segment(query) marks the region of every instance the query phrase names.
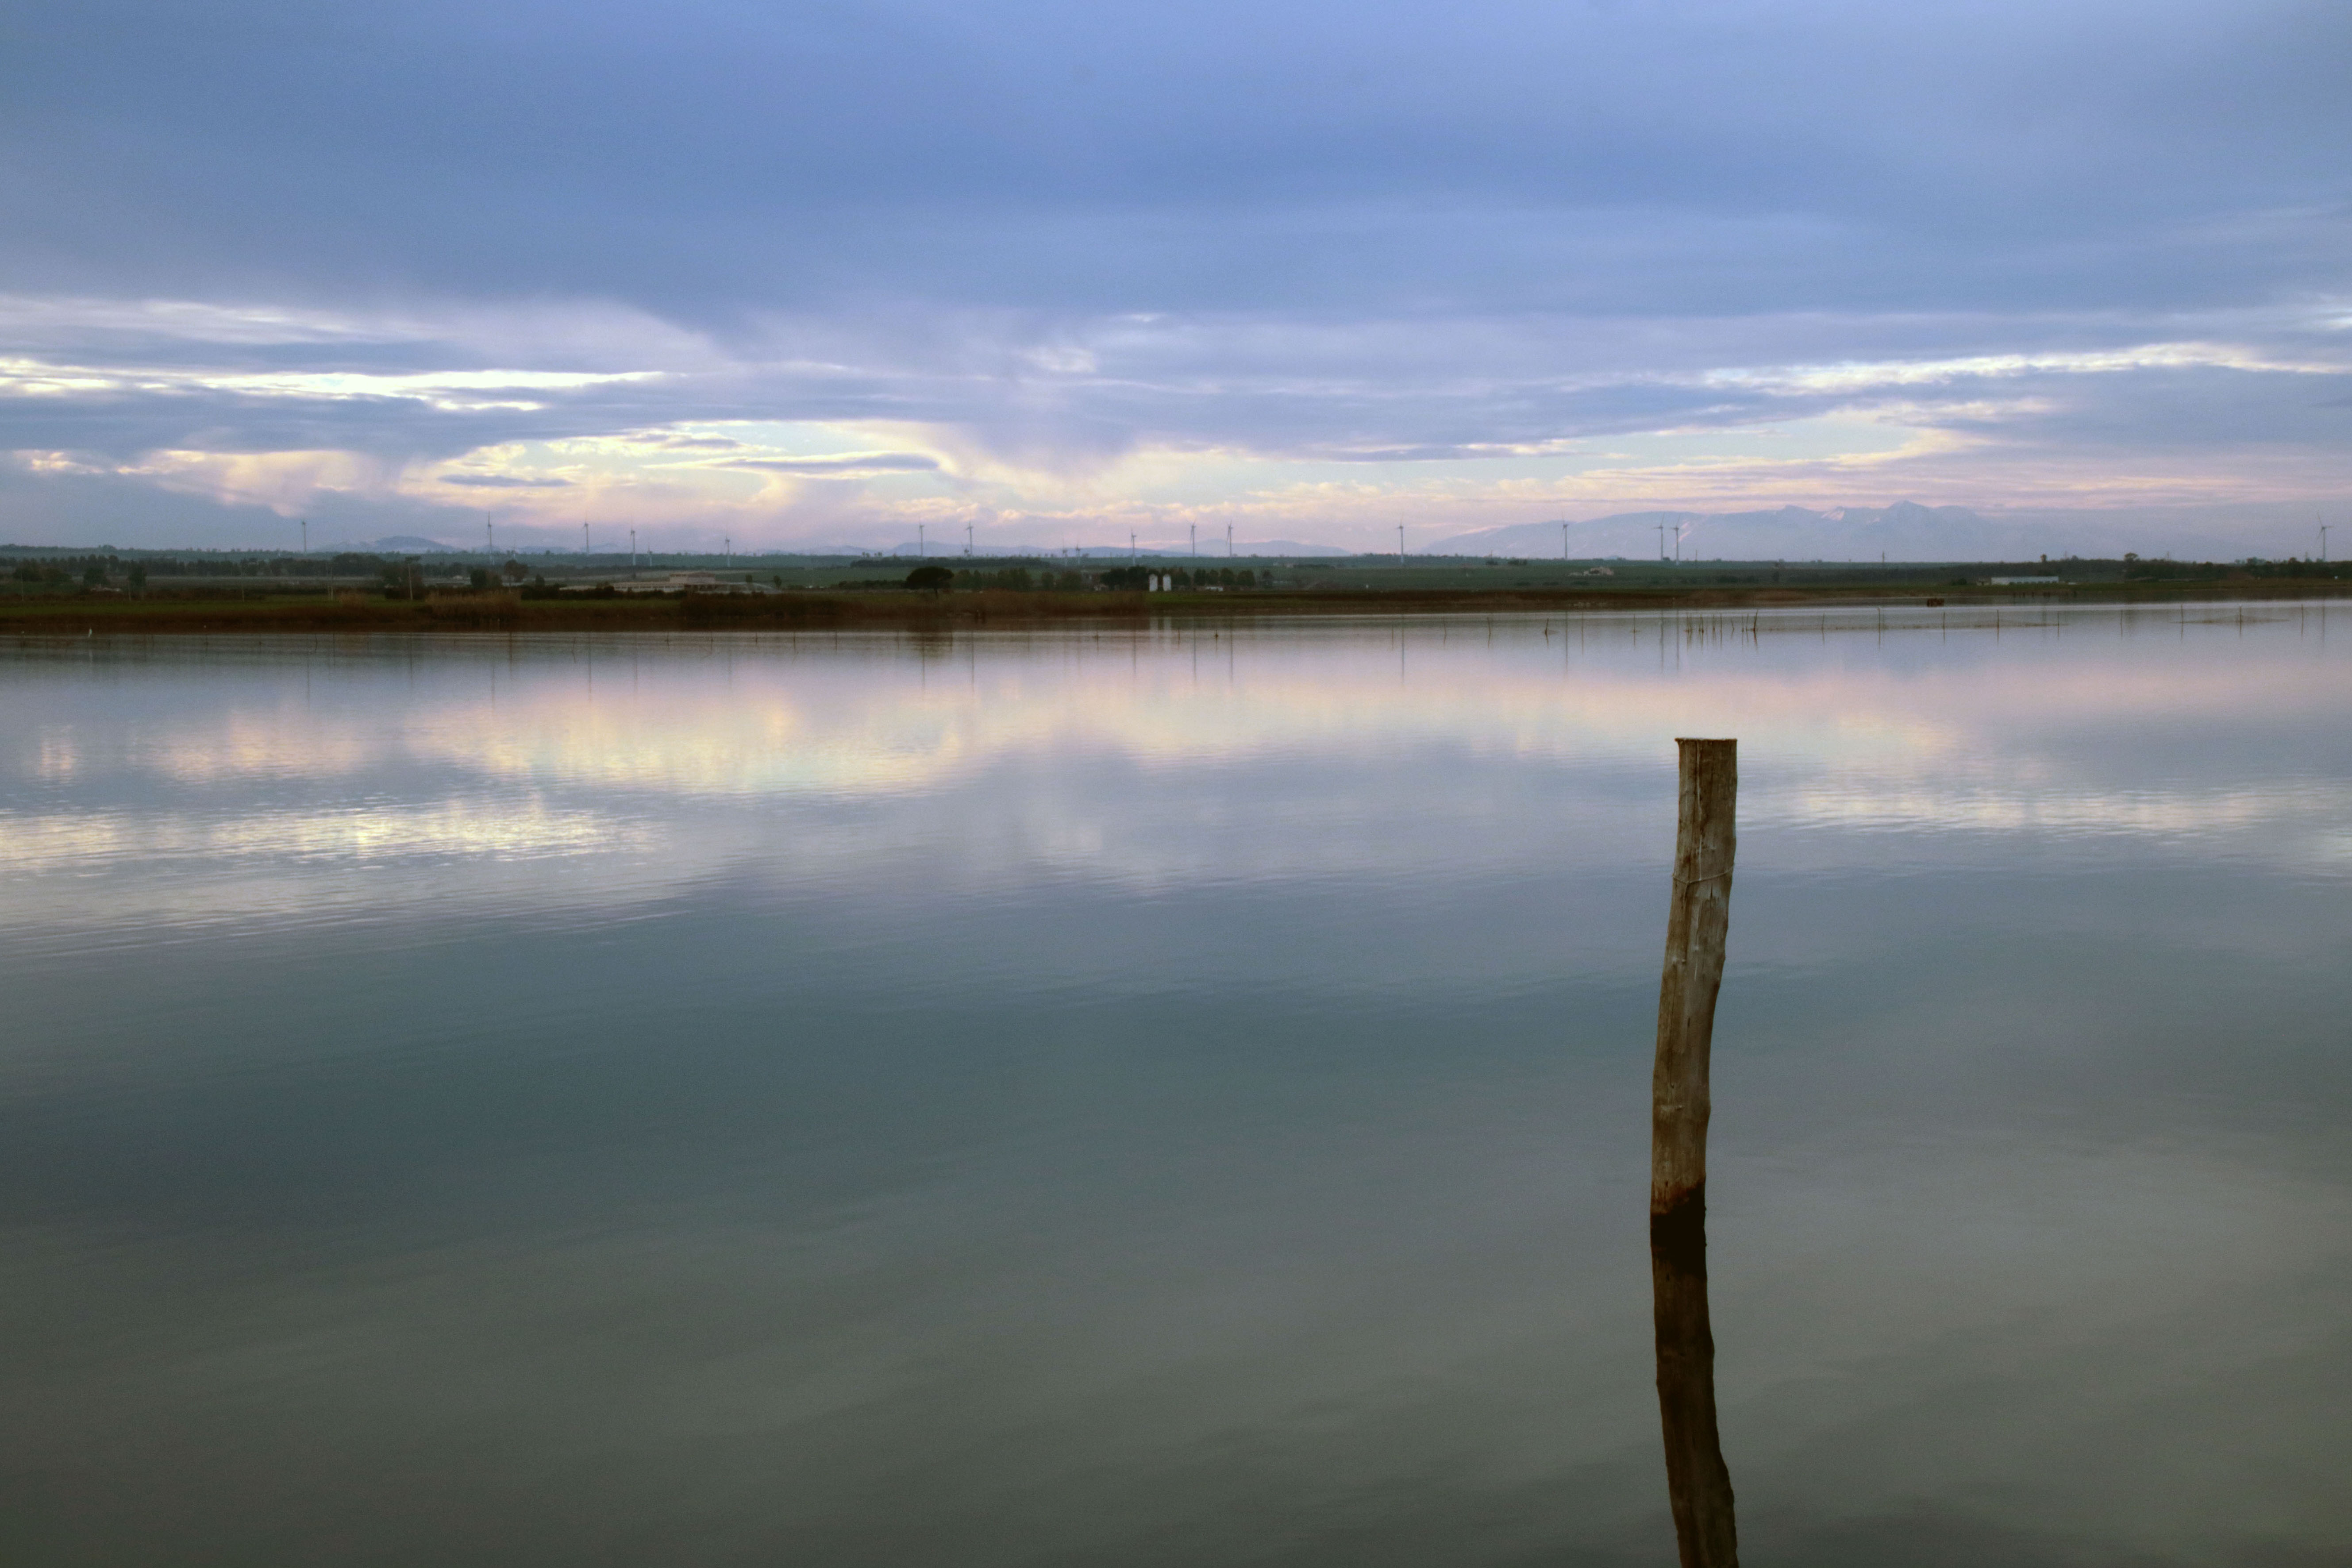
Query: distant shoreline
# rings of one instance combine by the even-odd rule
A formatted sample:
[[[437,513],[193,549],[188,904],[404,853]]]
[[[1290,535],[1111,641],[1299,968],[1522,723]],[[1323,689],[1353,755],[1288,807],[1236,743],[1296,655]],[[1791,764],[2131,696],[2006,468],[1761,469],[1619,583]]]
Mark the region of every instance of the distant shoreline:
[[[1356,588],[1214,593],[802,591],[751,595],[699,594],[602,600],[523,596],[510,592],[445,595],[421,601],[278,594],[242,599],[116,595],[29,596],[0,603],[0,636],[179,635],[214,633],[446,633],[540,631],[669,631],[1008,627],[1080,622],[1136,623],[1165,618],[1229,621],[1352,614],[1430,615],[1642,612],[1884,605],[1907,607],[2252,602],[2352,597],[2352,582],[2322,578],[2266,578],[2189,584],[2141,583],[1922,591],[1916,583],[1821,587],[1504,589],[1467,591]]]

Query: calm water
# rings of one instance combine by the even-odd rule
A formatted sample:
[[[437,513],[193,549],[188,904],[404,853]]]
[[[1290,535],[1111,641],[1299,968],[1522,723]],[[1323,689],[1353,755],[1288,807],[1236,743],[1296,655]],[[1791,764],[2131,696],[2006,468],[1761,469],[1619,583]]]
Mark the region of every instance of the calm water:
[[[1,647],[0,1554],[17,1564],[1602,1565],[1672,1563],[1649,1358],[1645,1105],[1679,732],[1741,738],[1743,833],[1717,1054],[1712,1238],[1724,1434],[1750,1565],[2337,1564],[2352,1559],[2352,615],[2275,607],[1985,617],[1509,620],[958,637],[88,643]]]

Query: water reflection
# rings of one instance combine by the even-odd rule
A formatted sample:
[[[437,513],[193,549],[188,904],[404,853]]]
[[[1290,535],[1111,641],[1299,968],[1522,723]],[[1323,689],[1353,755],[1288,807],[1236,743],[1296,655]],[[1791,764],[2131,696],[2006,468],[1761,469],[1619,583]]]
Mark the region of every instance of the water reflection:
[[[1737,1568],[1737,1532],[1733,1489],[1721,1445],[1716,1393],[1715,1348],[1707,1289],[1704,1184],[1664,1215],[1652,1214],[1650,1240],[1656,1363],[1668,1494],[1682,1568]]]
[[[0,1441],[21,1484],[4,1529],[13,1561],[1374,1563],[1660,1561],[1664,1549],[1640,1213],[1660,873],[1672,841],[1675,733],[1742,737],[1741,908],[1717,1038],[1715,1300],[1750,1563],[2330,1561],[2352,1544],[2339,1487],[2348,1176],[2341,1138],[2352,673],[2315,610],[1952,621],[1851,616],[1370,624],[996,637],[192,643],[1,650],[12,722],[0,734],[0,976],[14,1026],[0,1043]]]

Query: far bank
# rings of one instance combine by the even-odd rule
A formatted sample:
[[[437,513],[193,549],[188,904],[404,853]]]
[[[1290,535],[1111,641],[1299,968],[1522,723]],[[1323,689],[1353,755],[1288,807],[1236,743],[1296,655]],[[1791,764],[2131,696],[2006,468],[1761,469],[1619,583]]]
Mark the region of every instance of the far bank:
[[[1076,591],[881,587],[838,591],[698,592],[603,595],[496,588],[410,598],[347,589],[319,593],[254,590],[239,594],[66,592],[0,598],[0,635],[25,637],[286,632],[371,634],[549,631],[663,631],[1006,627],[1072,622],[1130,624],[1171,617],[1202,621],[1337,616],[1590,614],[1872,605],[1909,607],[2249,602],[2352,596],[2352,580],[2240,574],[2209,581],[1949,585],[1927,591],[1915,581],[1805,585],[1608,585],[1461,590],[1341,585],[1298,590],[1144,591],[1097,588]]]

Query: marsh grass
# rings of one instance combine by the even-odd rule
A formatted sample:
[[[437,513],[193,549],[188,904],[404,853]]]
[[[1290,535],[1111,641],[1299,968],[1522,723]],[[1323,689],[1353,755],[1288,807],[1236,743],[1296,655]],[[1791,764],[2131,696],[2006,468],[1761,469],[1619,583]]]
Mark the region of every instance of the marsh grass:
[[[524,616],[520,593],[509,590],[430,595],[424,605],[425,615],[438,625],[462,626],[509,626],[520,623]]]

